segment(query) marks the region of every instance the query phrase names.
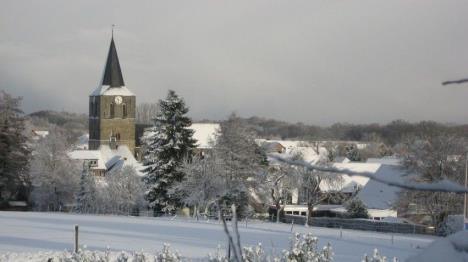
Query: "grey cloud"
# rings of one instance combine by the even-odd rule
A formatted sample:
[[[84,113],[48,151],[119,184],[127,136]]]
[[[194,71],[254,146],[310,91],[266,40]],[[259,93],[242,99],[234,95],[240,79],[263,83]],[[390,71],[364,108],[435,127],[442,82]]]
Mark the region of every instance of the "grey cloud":
[[[455,88],[441,86],[443,81],[468,77],[468,35],[466,31],[468,2],[452,0],[442,1],[431,0],[423,1],[388,0],[310,1],[98,1],[65,2],[56,0],[38,1],[5,1],[0,12],[0,87],[16,95],[24,95],[26,112],[47,108],[83,112],[87,111],[87,97],[99,82],[109,43],[111,23],[117,24],[115,37],[126,85],[136,94],[139,102],[151,102],[164,97],[168,88],[174,89],[186,98],[195,119],[222,119],[233,110],[244,116],[256,115],[317,124],[329,124],[339,121],[363,123],[388,121],[399,118],[415,121],[422,120],[467,123],[468,115],[466,104],[468,85],[460,85]]]

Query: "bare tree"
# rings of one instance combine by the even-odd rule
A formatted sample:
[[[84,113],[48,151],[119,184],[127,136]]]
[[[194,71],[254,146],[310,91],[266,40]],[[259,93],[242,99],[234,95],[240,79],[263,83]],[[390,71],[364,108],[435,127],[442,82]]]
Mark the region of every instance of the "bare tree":
[[[105,179],[107,185],[103,188],[101,192],[103,200],[105,201],[108,211],[116,211],[120,213],[127,213],[132,211],[132,209],[137,209],[145,204],[144,196],[145,186],[141,179],[137,174],[135,168],[132,166],[124,166],[121,170],[117,170],[108,174]]]
[[[78,189],[80,173],[80,166],[66,155],[69,148],[62,130],[56,127],[50,130],[49,135],[41,140],[34,150],[33,159],[31,165],[30,174],[33,188],[31,197],[35,207],[40,210],[48,210],[59,211],[65,206],[74,203],[75,194]]]
[[[297,170],[293,167],[287,165],[281,164],[269,166],[266,176],[265,186],[267,187],[266,191],[269,191],[271,199],[276,208],[276,222],[279,223],[280,221],[280,216],[281,212],[284,208],[284,206],[291,191],[298,188],[298,174]]]
[[[157,103],[141,103],[143,104],[139,104],[136,108],[136,123],[141,124],[145,124],[149,125],[153,124],[153,120],[156,116],[158,112],[159,104]]]
[[[400,155],[402,155],[404,168],[410,172],[418,175],[411,178],[416,181],[430,183],[440,181],[444,179],[450,179],[461,184],[464,182],[465,161],[466,153],[466,143],[465,139],[455,136],[443,135],[434,137],[414,138],[408,139],[400,148]],[[463,200],[461,195],[453,193],[447,192],[408,191],[407,189],[403,194],[399,202],[399,207],[404,210],[408,209],[410,204],[414,204],[422,211],[430,215],[432,224],[439,230],[442,222],[446,219],[449,214],[461,213]]]
[[[239,118],[233,113],[228,119],[220,124],[220,135],[217,137],[214,149],[223,169],[221,174],[224,176],[227,190],[229,191],[223,197],[226,201],[226,206],[230,206],[234,201],[238,207],[238,214],[242,216],[246,214],[248,207],[264,207],[257,200],[255,196],[258,184],[262,179],[263,170],[267,165],[266,155],[259,146],[255,142],[255,136],[251,129],[242,124]]]
[[[222,175],[222,167],[220,161],[214,152],[211,152],[203,157],[198,156],[184,162],[181,168],[185,174],[184,178],[181,182],[176,184],[168,190],[168,193],[175,196],[188,206],[193,207],[194,211],[193,215],[198,219],[200,214],[200,210],[205,214],[207,214],[211,206],[216,203],[219,197],[227,191],[225,180]]]

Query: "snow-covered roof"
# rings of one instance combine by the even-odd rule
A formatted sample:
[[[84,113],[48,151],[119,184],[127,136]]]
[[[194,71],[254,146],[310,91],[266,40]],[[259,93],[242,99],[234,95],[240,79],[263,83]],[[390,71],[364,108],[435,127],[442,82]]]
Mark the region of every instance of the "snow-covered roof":
[[[316,146],[306,141],[279,140],[255,139],[256,143],[260,146],[264,147],[268,144],[280,144],[285,148],[285,152],[283,154],[287,155],[292,156],[299,154],[302,156],[303,160],[311,164],[315,164],[327,158],[329,152],[323,147],[318,147],[318,154],[316,151]],[[269,159],[270,162],[274,163],[276,160]]]
[[[123,145],[118,146],[117,149],[112,149],[107,145],[101,145],[99,150],[75,150],[68,153],[70,158],[78,160],[97,160],[97,166],[91,167],[93,169],[97,169],[109,171],[118,170],[125,166],[133,166],[136,170],[138,175],[144,175],[141,171],[143,165],[137,161],[127,146]]]
[[[68,153],[68,154],[70,158],[78,160],[96,160],[100,158],[101,157],[100,152],[99,150],[75,150]]]
[[[89,135],[87,134],[83,134],[82,136],[78,137],[77,141],[74,146],[75,149],[87,150],[88,149]]]
[[[374,180],[370,180],[364,187],[357,195],[356,197],[360,199],[368,208],[381,209],[392,209],[395,202],[401,189],[396,187],[390,186]],[[407,173],[399,166],[391,165],[380,165],[379,169],[375,172],[375,176],[383,178],[386,180],[404,182],[406,178]]]
[[[219,134],[220,129],[220,125],[216,123],[193,123],[189,128],[194,130],[194,134],[193,136],[197,141],[197,148],[211,148],[213,143],[215,142],[218,132]]]
[[[336,163],[348,163],[352,161],[350,160],[346,157],[336,157],[333,162]]]
[[[197,140],[197,148],[202,149],[212,148],[213,144],[217,137],[220,130],[220,125],[216,123],[194,123],[188,128],[194,130],[193,138]],[[150,128],[145,130],[143,137],[148,137],[154,134],[154,131]]]
[[[346,212],[346,209],[341,205],[332,205],[320,204],[322,205],[317,205],[313,207],[313,211],[332,211],[341,213]]]
[[[437,262],[441,261],[460,262],[464,262],[468,261],[468,231],[461,231],[447,237],[438,239],[432,243],[424,249],[417,255],[406,260],[408,262]]]
[[[401,159],[395,156],[384,156],[386,157],[378,158],[368,158],[366,162],[367,163],[376,163],[388,165],[393,165],[397,166],[400,165],[400,161]]]
[[[33,139],[37,141],[38,140],[42,138],[44,138],[49,135],[49,131],[45,130],[32,130],[33,135]]]
[[[107,171],[118,170],[125,166],[133,166],[136,170],[139,175],[143,175],[141,174],[142,164],[137,161],[127,146],[123,145],[119,145],[116,149],[112,149],[107,145],[101,145],[99,149],[101,153],[102,157],[105,162],[105,164]]]
[[[85,150],[79,149],[81,150],[74,150],[69,152],[68,155],[71,159],[80,160],[95,160],[97,165],[90,168],[92,169],[106,170],[105,162],[102,157],[101,152],[98,150]]]
[[[323,191],[338,191],[347,193],[351,193],[355,192],[358,188],[362,188],[368,183],[369,179],[368,177],[358,176],[350,176],[342,173],[340,183],[328,183],[327,181],[323,180],[320,185],[320,189]],[[337,169],[348,170],[355,172],[363,172],[374,173],[380,168],[380,164],[365,163],[355,162],[350,162],[346,163],[334,163],[332,166]]]
[[[118,87],[112,87],[103,85],[99,85],[91,94],[91,96],[118,96],[116,95],[123,96],[135,96],[128,88],[124,86]]]
[[[46,137],[49,133],[49,131],[45,130],[33,130],[33,132],[37,135],[42,137]]]

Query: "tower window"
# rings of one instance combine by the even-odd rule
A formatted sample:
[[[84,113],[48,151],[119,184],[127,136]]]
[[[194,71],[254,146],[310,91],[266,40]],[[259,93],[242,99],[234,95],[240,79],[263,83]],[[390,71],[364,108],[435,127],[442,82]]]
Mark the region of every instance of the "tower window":
[[[127,116],[127,108],[126,104],[123,104],[123,118],[126,118]]]
[[[111,103],[110,106],[110,118],[114,118],[115,112],[115,108],[113,107],[115,107],[113,103]]]
[[[98,106],[96,102],[94,102],[93,105],[94,109],[93,107],[94,115],[96,118],[98,115]]]

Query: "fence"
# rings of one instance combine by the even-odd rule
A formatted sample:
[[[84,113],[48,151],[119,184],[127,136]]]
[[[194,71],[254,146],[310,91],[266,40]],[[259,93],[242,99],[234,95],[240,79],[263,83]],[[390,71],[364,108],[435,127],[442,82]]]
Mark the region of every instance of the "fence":
[[[342,218],[320,217],[311,217],[308,224],[311,226],[320,227],[337,228],[350,229],[370,231],[383,232],[403,233],[420,234],[434,234],[434,231],[425,226],[413,224],[397,223],[392,223],[380,221],[360,219],[346,219]],[[300,216],[285,215],[282,219],[283,222],[288,223],[300,224],[304,225],[306,222],[306,217]]]

